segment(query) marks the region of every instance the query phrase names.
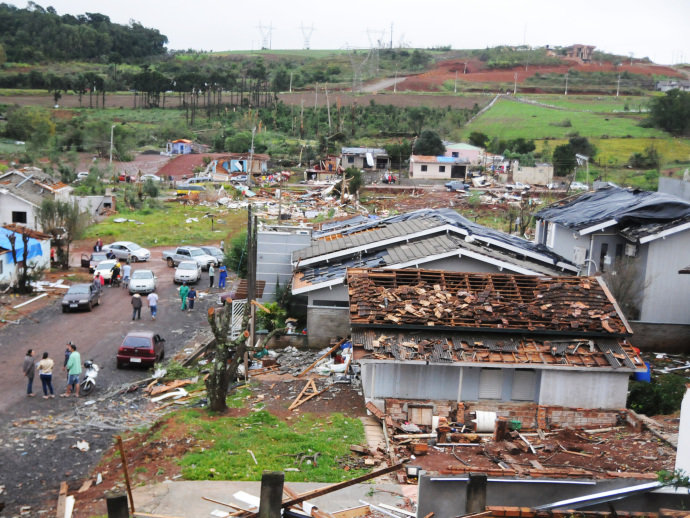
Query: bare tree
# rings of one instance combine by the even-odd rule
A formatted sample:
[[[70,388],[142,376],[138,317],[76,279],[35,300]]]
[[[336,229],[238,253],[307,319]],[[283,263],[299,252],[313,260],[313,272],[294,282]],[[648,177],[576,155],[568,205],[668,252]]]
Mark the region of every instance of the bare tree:
[[[633,320],[638,319],[640,315],[640,306],[644,290],[648,287],[649,283],[645,281],[641,274],[638,262],[635,258],[629,257],[622,257],[616,259],[612,266],[603,274],[603,278],[620,307],[626,317]]]
[[[71,203],[47,199],[41,204],[37,214],[37,218],[43,230],[53,236],[52,242],[56,246],[57,260],[63,269],[68,269],[69,265],[69,249],[72,242],[80,237],[88,223],[88,214],[80,210],[76,202]]]

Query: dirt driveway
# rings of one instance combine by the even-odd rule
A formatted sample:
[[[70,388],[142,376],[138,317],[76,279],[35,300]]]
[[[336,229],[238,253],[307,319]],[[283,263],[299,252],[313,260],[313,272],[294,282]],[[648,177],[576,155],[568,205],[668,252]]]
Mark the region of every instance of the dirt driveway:
[[[120,288],[106,288],[100,304],[91,312],[62,313],[60,297],[53,297],[49,303],[21,320],[18,325],[5,325],[0,331],[0,394],[0,489],[0,502],[5,501],[8,515],[18,514],[21,506],[29,504],[31,517],[38,512],[38,503],[45,500],[55,502],[60,481],[79,481],[111,442],[111,434],[120,426],[129,424],[132,428],[145,423],[148,417],[146,408],[135,397],[121,396],[97,400],[149,375],[145,369],[116,369],[115,353],[123,337],[131,330],[145,329],[157,332],[166,339],[166,356],[171,359],[175,353],[204,339],[203,335],[208,332],[206,308],[217,301],[217,295],[201,297],[194,312],[181,312],[176,287],[172,281],[173,269],[167,267],[162,259],[161,249],[153,249],[150,262],[134,264],[133,269],[151,268],[158,277],[159,310],[157,321],[152,321],[145,304],[141,320],[132,321],[130,299],[128,291]],[[38,376],[34,381],[34,391],[38,397],[28,398],[21,366],[26,350],[33,347],[39,356],[45,350],[61,367],[65,346],[68,339],[76,343],[83,359],[92,358],[101,368],[97,381],[97,388],[90,398],[43,399]],[[65,390],[65,377],[58,367],[54,373],[54,386],[57,394]],[[92,448],[85,454],[72,447],[80,439],[88,441]],[[200,297],[208,292],[206,273],[197,286]],[[75,262],[80,256],[78,249],[72,257]],[[95,406],[104,412],[93,413]]]

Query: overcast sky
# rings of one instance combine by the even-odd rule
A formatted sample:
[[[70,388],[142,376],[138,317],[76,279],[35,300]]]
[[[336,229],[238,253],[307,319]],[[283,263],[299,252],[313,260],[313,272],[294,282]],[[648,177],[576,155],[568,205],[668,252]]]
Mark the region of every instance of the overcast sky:
[[[380,39],[389,44],[392,38],[393,46],[426,47],[450,45],[454,48],[483,48],[489,46],[527,44],[533,46],[566,46],[576,43],[591,44],[604,51],[637,57],[648,57],[659,64],[690,62],[690,0],[577,0],[569,2],[557,0],[351,0],[336,2],[325,0],[261,0],[241,2],[230,0],[46,0],[35,2],[44,7],[53,6],[59,14],[97,12],[108,15],[113,22],[127,24],[131,19],[157,29],[169,38],[168,49],[227,50],[248,50],[261,48],[264,39],[274,49],[303,49],[305,39],[301,28],[312,29],[310,49],[364,48]],[[29,2],[5,0],[19,7],[26,7]]]

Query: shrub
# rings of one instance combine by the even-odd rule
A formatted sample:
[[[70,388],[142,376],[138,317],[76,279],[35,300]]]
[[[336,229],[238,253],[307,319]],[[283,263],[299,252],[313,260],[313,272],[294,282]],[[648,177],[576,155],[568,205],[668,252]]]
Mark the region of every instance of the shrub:
[[[686,390],[686,378],[675,374],[665,374],[649,383],[632,381],[631,383],[626,406],[638,413],[648,415],[671,414],[679,410]]]

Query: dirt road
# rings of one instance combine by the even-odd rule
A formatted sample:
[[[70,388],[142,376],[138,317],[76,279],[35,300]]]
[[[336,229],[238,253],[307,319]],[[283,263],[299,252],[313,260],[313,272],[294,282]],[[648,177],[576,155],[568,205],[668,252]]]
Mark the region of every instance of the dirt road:
[[[142,320],[132,321],[130,299],[128,291],[120,288],[106,288],[100,304],[91,312],[61,313],[60,297],[15,325],[8,325],[0,330],[0,395],[0,489],[0,502],[5,501],[7,515],[19,514],[20,506],[30,505],[30,517],[39,511],[38,502],[55,502],[60,481],[76,482],[84,476],[111,442],[111,437],[118,427],[137,426],[145,423],[148,411],[144,403],[133,396],[120,396],[89,404],[89,400],[95,400],[137,380],[150,376],[145,369],[116,369],[115,353],[127,331],[137,329],[154,330],[166,339],[166,358],[172,358],[175,353],[203,339],[202,335],[208,332],[206,308],[217,301],[217,295],[200,298],[194,312],[181,312],[177,288],[172,281],[173,270],[165,265],[159,249],[152,249],[152,259],[147,263],[136,263],[134,269],[151,268],[158,277],[159,310],[157,320],[152,322],[146,304],[142,310]],[[35,349],[38,356],[46,350],[60,367],[64,357],[65,344],[69,339],[77,345],[83,360],[92,358],[100,367],[96,391],[88,398],[67,398],[43,399],[38,375],[34,381],[35,398],[26,397],[26,381],[21,372],[21,364],[27,348]],[[53,382],[57,394],[65,390],[65,378],[60,368],[55,369]],[[88,441],[92,448],[85,454],[72,447],[80,439]],[[198,285],[199,294],[207,292],[208,280],[206,273]],[[74,253],[73,260],[79,259],[79,253]]]

